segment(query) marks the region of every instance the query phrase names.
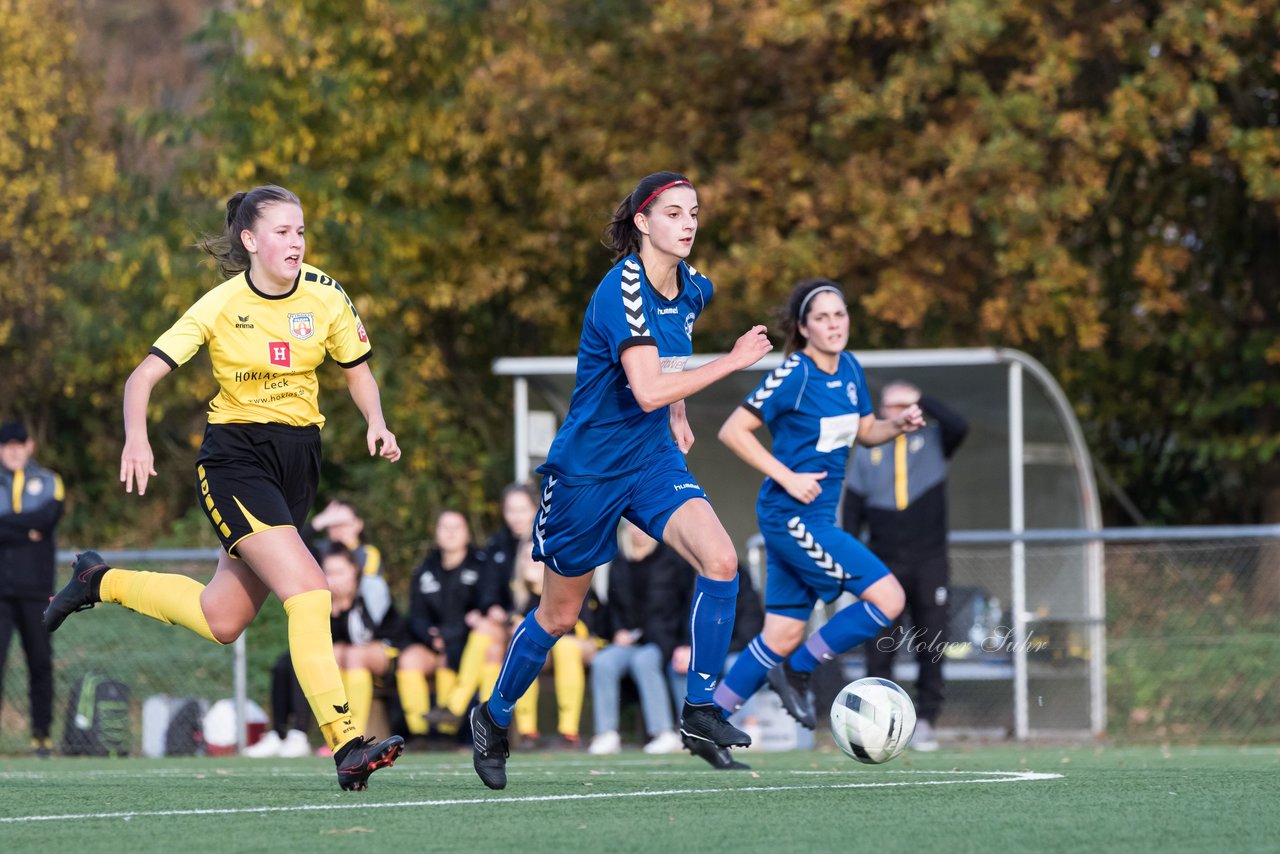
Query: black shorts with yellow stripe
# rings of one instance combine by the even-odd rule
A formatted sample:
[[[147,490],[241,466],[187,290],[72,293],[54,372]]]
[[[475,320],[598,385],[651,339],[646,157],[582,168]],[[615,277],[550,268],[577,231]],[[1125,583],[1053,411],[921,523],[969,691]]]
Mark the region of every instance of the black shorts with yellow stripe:
[[[246,536],[273,528],[303,526],[315,500],[321,465],[320,427],[273,424],[208,424],[197,461],[196,478],[197,499],[229,554],[236,556],[236,547]]]

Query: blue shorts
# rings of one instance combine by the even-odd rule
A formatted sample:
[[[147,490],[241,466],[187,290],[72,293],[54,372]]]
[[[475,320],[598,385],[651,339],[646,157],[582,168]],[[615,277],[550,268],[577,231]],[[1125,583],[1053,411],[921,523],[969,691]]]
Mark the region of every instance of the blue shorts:
[[[765,541],[767,561],[765,592],[765,611],[786,617],[807,620],[817,601],[830,602],[846,591],[859,595],[874,583],[890,573],[886,565],[857,539],[831,521],[807,519],[797,516],[786,518],[760,519],[761,532]]]
[[[540,505],[534,521],[533,558],[543,562],[556,573],[565,576],[583,575],[608,562],[617,552],[617,525],[625,517],[659,542],[670,516],[687,501],[707,495],[689,472],[683,455],[673,446],[671,450],[656,457],[639,470],[619,477],[605,478],[572,478],[544,469]]]

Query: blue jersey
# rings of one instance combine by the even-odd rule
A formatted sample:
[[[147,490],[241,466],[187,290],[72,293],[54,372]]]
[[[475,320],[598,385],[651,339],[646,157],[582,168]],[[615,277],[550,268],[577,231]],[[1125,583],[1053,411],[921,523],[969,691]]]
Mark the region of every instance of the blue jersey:
[[[790,356],[764,380],[742,405],[763,419],[772,436],[772,454],[792,471],[803,473],[827,472],[820,496],[807,506],[796,500],[771,478],[766,478],[761,488],[758,501],[758,512],[785,519],[798,514],[811,518],[834,518],[850,449],[857,436],[861,418],[873,412],[862,367],[849,352],[841,353],[835,374],[826,374],[802,351]]]
[[[657,292],[648,280],[637,255],[624,257],[605,275],[588,305],[580,338],[575,385],[567,415],[539,472],[569,478],[599,478],[625,475],[639,469],[656,456],[676,446],[668,425],[667,407],[647,413],[642,410],[628,384],[620,357],[627,348],[639,345],[656,346],[663,372],[682,371],[692,351],[691,339],[694,322],[713,297],[713,283],[684,262],[678,263],[678,294],[670,301]]]

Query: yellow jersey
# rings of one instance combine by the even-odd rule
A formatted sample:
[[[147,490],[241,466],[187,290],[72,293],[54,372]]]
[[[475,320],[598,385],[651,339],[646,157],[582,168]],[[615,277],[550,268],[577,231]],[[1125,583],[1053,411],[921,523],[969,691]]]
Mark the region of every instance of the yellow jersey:
[[[150,352],[175,368],[190,360],[202,345],[208,344],[214,375],[221,389],[210,403],[209,423],[276,423],[298,426],[323,425],[325,419],[319,411],[316,369],[328,354],[343,368],[352,368],[371,357],[371,344],[354,306],[339,283],[315,267],[303,264],[290,292],[275,297],[257,290],[246,272],[229,279],[206,294],[156,341]]]

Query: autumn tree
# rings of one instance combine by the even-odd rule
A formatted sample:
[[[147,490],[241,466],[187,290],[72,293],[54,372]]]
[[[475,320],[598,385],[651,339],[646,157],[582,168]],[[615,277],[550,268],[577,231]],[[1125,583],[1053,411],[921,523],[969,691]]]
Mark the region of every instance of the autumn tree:
[[[93,128],[93,88],[84,68],[75,61],[78,34],[70,3],[5,0],[0,6],[0,113],[6,117],[0,133],[0,183],[4,187],[0,213],[0,344],[4,369],[0,373],[0,412],[28,419],[41,439],[50,435],[51,422],[67,393],[64,368],[76,363],[70,352],[74,347],[75,313],[92,309],[75,303],[83,296],[69,280],[69,271],[85,256],[103,252],[105,238],[90,225],[87,215],[97,201],[110,192],[116,179],[113,157]]]
[[[492,519],[492,498],[510,468],[506,390],[489,372],[496,355],[573,353],[585,298],[610,261],[597,239],[613,208],[643,173],[674,167],[695,179],[704,209],[697,263],[717,281],[721,300],[699,327],[701,349],[727,348],[743,325],[764,317],[797,278],[824,274],[845,283],[854,300],[855,347],[1018,346],[1045,362],[1068,388],[1097,457],[1153,522],[1279,519],[1276,206],[1279,191],[1277,1],[1115,2],[854,0],[663,2],[417,3],[407,0],[244,2],[212,15],[198,43],[209,59],[206,97],[195,113],[145,120],[181,163],[171,180],[141,194],[96,280],[132,306],[132,321],[115,309],[93,345],[105,354],[137,353],[217,277],[187,247],[196,233],[218,228],[223,198],[253,183],[280,182],[301,194],[309,217],[309,257],[349,286],[370,328],[389,416],[408,450],[398,478],[363,462],[357,413],[339,401],[339,376],[327,372],[327,488],[366,495],[376,530],[422,533],[432,512],[448,504]],[[178,374],[159,401],[174,457],[192,454],[190,439],[211,389],[199,369]],[[121,355],[109,355],[75,376],[122,379]]]

